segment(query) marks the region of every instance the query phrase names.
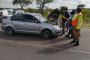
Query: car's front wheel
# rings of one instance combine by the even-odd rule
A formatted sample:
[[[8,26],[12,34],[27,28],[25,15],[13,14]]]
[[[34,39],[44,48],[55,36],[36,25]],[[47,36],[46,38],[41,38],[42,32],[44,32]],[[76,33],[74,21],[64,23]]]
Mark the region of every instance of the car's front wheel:
[[[10,27],[8,27],[7,29],[6,27],[6,32],[10,35],[14,35],[15,33],[14,29]]]
[[[41,34],[44,39],[47,39],[52,37],[52,34],[50,30],[43,30]]]

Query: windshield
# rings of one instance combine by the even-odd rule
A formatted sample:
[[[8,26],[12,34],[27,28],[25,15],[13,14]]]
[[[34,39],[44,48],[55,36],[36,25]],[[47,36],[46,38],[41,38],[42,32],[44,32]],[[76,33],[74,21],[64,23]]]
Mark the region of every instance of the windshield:
[[[48,20],[42,16],[43,15],[38,14],[34,16],[37,18],[42,22],[44,22]]]

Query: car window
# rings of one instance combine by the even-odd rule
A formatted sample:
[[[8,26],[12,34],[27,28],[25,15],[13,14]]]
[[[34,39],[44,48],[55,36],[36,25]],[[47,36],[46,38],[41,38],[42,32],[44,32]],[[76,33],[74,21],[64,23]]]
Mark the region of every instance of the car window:
[[[12,16],[10,20],[13,21],[15,20],[15,16],[16,15]]]
[[[39,14],[37,15],[36,13],[35,17],[41,21],[42,22],[44,22],[48,20],[41,15]]]
[[[11,17],[12,22],[13,21],[16,21],[25,22],[25,18],[24,15],[20,14],[18,14]]]
[[[33,16],[29,15],[25,15],[26,22],[35,23],[40,22]]]

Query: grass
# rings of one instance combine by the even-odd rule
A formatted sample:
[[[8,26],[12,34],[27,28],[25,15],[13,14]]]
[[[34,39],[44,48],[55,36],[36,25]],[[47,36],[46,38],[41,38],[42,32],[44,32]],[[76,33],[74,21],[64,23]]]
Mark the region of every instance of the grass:
[[[90,28],[90,24],[89,23],[85,23],[84,21],[83,26],[84,27]]]
[[[83,12],[84,19],[84,23],[89,24],[90,22],[90,9],[83,9],[82,13]]]

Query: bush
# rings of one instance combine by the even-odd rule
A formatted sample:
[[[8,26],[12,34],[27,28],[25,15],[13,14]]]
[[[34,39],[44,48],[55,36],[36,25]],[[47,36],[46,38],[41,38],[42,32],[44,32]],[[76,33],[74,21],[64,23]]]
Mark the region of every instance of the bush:
[[[24,9],[25,12],[36,13],[38,12],[38,9],[34,9],[28,8],[29,9]]]
[[[82,13],[83,11],[84,22],[89,23],[90,23],[90,9],[83,9]]]

